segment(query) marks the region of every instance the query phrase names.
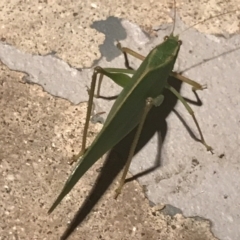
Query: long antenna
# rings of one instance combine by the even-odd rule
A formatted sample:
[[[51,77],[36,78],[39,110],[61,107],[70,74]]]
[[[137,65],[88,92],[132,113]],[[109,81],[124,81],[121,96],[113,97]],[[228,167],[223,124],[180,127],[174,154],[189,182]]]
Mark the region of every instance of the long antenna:
[[[216,15],[210,17],[194,24],[187,28],[180,33],[182,33],[190,29],[191,28],[192,28],[209,20],[215,18],[219,17],[226,14],[230,14],[229,13],[238,11],[239,9],[235,10],[233,10],[226,12]]]
[[[176,0],[174,0],[174,18],[173,25],[172,34],[173,34],[175,30],[176,16]]]

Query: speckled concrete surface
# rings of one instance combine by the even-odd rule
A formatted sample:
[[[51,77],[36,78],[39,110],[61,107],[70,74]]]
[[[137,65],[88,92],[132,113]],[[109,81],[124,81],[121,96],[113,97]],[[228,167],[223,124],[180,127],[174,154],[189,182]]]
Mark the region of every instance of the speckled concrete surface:
[[[93,186],[98,170],[102,163],[97,163],[91,171],[87,173],[77,187],[57,210],[51,216],[47,215],[47,211],[52,201],[70,170],[66,162],[72,154],[73,149],[77,149],[80,144],[79,140],[82,128],[79,118],[84,118],[86,103],[79,106],[72,105],[67,101],[53,97],[42,90],[40,86],[25,84],[22,80],[23,74],[11,71],[1,64],[0,69],[0,107],[1,111],[0,132],[0,142],[1,146],[0,159],[0,171],[1,175],[0,182],[1,193],[0,214],[0,239],[4,240],[35,239],[59,239],[79,207]],[[137,239],[179,239],[200,240],[215,239],[209,229],[209,222],[183,218],[180,214],[174,217],[166,216],[158,212],[156,208],[151,208],[140,187],[135,181],[127,185],[123,195],[116,202],[113,198],[113,185],[101,199],[81,226],[73,233],[69,239]],[[91,142],[100,125],[92,125],[89,138]]]
[[[140,0],[136,1],[127,1],[123,0],[114,2],[106,0],[88,1],[54,1],[50,0],[42,1],[31,1],[27,2],[12,0],[4,0],[0,2],[0,11],[1,15],[0,20],[0,39],[8,43],[28,52],[44,55],[56,51],[56,55],[73,66],[78,67],[88,67],[92,65],[92,61],[100,57],[98,45],[102,43],[104,39],[104,35],[91,28],[91,24],[95,21],[103,20],[110,16],[126,19],[140,26],[147,31],[151,31],[152,27],[168,22],[173,20],[168,16],[173,4],[173,0],[159,1],[144,1]],[[229,0],[226,5],[221,1],[213,0],[209,1],[205,0],[189,2],[188,0],[177,1],[178,12],[185,23],[190,25],[211,15],[237,9],[240,4],[235,0]],[[235,14],[229,14],[205,23],[206,24],[195,26],[199,30],[210,33],[223,33],[227,32],[231,33],[239,31],[238,21]]]
[[[99,163],[84,177],[75,190],[54,214],[49,217],[46,213],[52,201],[61,187],[70,170],[66,162],[72,154],[73,149],[78,149],[86,105],[73,106],[67,101],[55,98],[44,92],[39,86],[24,84],[23,74],[13,72],[1,64],[1,76],[0,83],[1,93],[0,106],[2,110],[0,143],[3,149],[0,153],[1,181],[1,199],[0,210],[1,220],[0,239],[59,239],[78,208],[87,195],[91,188],[101,163]],[[104,19],[111,15],[121,18],[125,18],[141,26],[151,34],[151,28],[172,20],[168,15],[173,1],[167,1],[161,4],[153,1],[136,1],[132,3],[128,1],[118,1],[117,5],[112,5],[110,1],[99,1],[84,3],[77,1],[39,1],[38,3],[18,1],[1,1],[0,6],[0,36],[1,40],[26,52],[44,55],[53,52],[61,59],[76,67],[91,66],[94,60],[100,57],[98,47],[104,40],[104,35],[89,27],[94,21]],[[190,218],[186,219],[179,215],[172,218],[166,217],[150,208],[148,202],[144,197],[141,188],[134,182],[127,185],[123,194],[116,203],[112,198],[112,187],[104,196],[86,220],[69,239],[191,239],[195,240],[214,239],[210,231],[208,222],[194,220]],[[202,1],[197,4],[190,4],[185,1],[178,1],[178,10],[183,20],[190,25],[201,17],[202,19],[210,13],[222,12],[237,8],[237,1],[230,1],[226,4],[218,4],[214,1]],[[218,21],[208,22],[204,25],[198,27],[201,31],[222,34],[237,32],[239,28],[234,14],[225,16]],[[89,141],[99,129],[99,125],[92,125]],[[203,2],[208,2],[207,8]]]

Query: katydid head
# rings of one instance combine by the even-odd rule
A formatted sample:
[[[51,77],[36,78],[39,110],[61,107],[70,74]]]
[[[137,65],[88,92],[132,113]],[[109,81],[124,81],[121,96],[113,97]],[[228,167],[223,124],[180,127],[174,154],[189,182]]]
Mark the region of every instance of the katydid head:
[[[172,32],[170,35],[171,36],[165,36],[164,39],[164,44],[165,42],[169,49],[169,51],[172,47],[172,56],[175,60],[174,59],[174,64],[178,56],[178,54],[180,50],[181,44],[182,46],[182,42],[183,41],[179,40],[179,36],[178,35],[174,36]],[[175,47],[175,51],[174,49]]]
[[[164,41],[168,41],[167,40],[178,42],[179,47],[182,43],[181,39],[180,41],[179,39],[179,35],[174,36],[172,32],[169,36],[165,36],[164,39]]]

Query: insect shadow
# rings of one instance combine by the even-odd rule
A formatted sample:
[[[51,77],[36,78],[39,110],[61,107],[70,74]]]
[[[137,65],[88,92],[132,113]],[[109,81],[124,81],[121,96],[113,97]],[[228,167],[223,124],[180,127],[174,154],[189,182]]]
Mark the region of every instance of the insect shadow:
[[[136,127],[108,153],[104,164],[94,186],[88,196],[83,203],[68,227],[60,239],[64,240],[68,238],[79,224],[81,224],[97,203],[122,169],[123,169],[126,163],[131,144],[133,140],[136,131]],[[156,132],[158,137],[158,151],[155,157],[155,164],[150,168],[126,180],[128,182],[154,171],[161,166],[161,151],[168,129],[166,120],[169,114],[173,111],[179,118],[186,128],[190,135],[197,141],[200,141],[195,136],[184,120],[174,108],[178,100],[171,92],[166,89],[164,92],[164,102],[158,107],[153,107],[150,111],[147,117],[139,140],[135,152],[135,154],[143,148],[153,136]],[[173,77],[169,77],[169,83],[178,91],[180,91],[182,82]],[[196,101],[184,98],[189,102],[195,105],[201,106],[203,104],[195,92]],[[118,157],[116,162],[116,153]]]
[[[116,47],[115,42],[117,38],[119,42],[120,41],[126,39],[127,35],[126,31],[123,27],[121,23],[121,19],[116,17],[110,16],[105,20],[95,21],[91,26],[91,28],[95,29],[99,32],[103,33],[105,35],[105,39],[103,43],[104,44],[99,45],[99,50],[101,54],[101,56],[105,56],[106,60],[109,62],[119,56],[119,51]],[[93,66],[97,65],[100,59],[98,59],[93,62],[92,66]]]

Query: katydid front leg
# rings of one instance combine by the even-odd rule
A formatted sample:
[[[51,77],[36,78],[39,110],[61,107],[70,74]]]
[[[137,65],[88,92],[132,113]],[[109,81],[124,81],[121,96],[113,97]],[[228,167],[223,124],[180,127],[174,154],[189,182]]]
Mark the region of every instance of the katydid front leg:
[[[205,85],[206,84],[202,85],[198,83],[197,82],[185,77],[180,74],[175,72],[171,72],[170,76],[174,77],[179,80],[188,84],[192,86],[192,91],[203,90],[207,88],[207,86]]]
[[[125,62],[125,66],[130,69],[132,68],[130,67],[127,55],[128,54],[142,61],[145,59],[145,56],[142,55],[135,51],[131,49],[126,47],[122,47],[119,41],[117,44],[117,48],[124,54]],[[202,85],[198,83],[197,82],[185,77],[178,73],[172,71],[170,74],[170,76],[172,76],[179,80],[188,84],[192,86],[192,90],[195,91],[199,90],[203,90],[207,88],[206,85]]]
[[[154,106],[160,106],[164,99],[164,95],[160,95],[154,99],[149,97],[149,98],[146,99],[146,104],[140,121],[138,126],[137,131],[134,137],[133,142],[130,149],[126,165],[125,166],[122,177],[120,181],[119,186],[115,191],[116,193],[114,198],[117,199],[117,198],[121,192],[122,189],[124,185],[126,177],[128,171],[134,154],[138,141],[140,137],[141,132],[146,118],[148,113],[154,104]]]

